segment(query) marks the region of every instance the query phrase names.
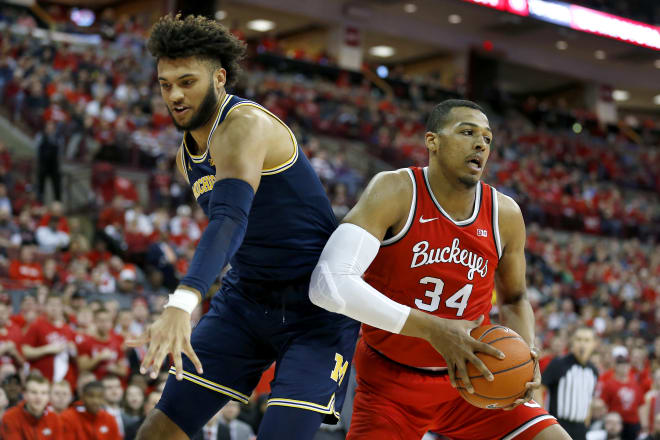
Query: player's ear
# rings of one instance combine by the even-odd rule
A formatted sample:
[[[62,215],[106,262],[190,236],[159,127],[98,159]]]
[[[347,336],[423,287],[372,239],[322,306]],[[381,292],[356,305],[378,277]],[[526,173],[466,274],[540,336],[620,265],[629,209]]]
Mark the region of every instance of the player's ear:
[[[219,89],[225,86],[227,78],[226,77],[226,70],[223,68],[219,68],[214,71],[213,76],[214,74],[214,83],[215,87],[219,92]]]
[[[427,131],[425,135],[425,144],[429,152],[437,152],[437,151],[439,147],[439,134],[431,131]]]

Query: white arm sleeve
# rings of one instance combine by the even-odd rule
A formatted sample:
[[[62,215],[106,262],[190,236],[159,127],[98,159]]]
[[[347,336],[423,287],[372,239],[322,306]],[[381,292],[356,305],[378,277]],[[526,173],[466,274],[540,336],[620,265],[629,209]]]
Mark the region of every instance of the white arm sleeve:
[[[326,244],[311,278],[309,296],[312,303],[329,311],[342,314],[369,325],[394,333],[399,333],[406,321],[410,312],[410,307],[397,303],[376,290],[363,280],[362,276],[377,255],[380,247],[380,241],[361,227],[345,222],[333,233]]]

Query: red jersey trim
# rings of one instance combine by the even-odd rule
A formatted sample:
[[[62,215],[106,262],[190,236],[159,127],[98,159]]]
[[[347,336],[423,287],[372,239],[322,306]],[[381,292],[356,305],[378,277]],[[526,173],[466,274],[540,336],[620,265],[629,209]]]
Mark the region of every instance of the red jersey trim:
[[[454,220],[442,207],[437,200],[431,188],[428,178],[428,167],[424,167],[423,170],[424,181],[426,186],[427,191],[435,205],[441,214],[457,226],[464,227],[472,224],[478,217],[481,203],[482,183],[480,180],[477,185],[475,200],[472,215],[467,219],[459,221]]]
[[[411,226],[414,220],[416,211],[417,203],[417,189],[416,180],[412,170],[409,168],[405,170],[407,171],[412,182],[413,189],[413,193],[411,205],[406,223],[400,232],[394,236],[382,241],[381,246],[385,246],[393,244],[399,241],[405,237]]]
[[[500,237],[499,228],[499,210],[497,193],[496,189],[492,186],[490,186],[491,191],[492,203],[492,218],[493,236],[498,256],[501,260],[502,254],[501,241]]]

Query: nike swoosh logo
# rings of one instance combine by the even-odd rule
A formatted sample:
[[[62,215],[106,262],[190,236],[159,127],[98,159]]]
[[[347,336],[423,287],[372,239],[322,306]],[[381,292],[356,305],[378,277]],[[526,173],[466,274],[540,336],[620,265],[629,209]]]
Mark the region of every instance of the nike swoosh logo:
[[[439,217],[427,219],[424,219],[422,215],[419,219],[419,222],[423,224],[424,223],[430,222],[435,220],[439,219]]]

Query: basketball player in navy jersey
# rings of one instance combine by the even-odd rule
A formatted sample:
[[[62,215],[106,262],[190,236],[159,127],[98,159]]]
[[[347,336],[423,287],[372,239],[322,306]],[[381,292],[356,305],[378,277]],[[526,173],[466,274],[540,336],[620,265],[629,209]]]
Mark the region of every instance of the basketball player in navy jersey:
[[[231,398],[246,404],[262,373],[276,360],[277,366],[265,415],[258,432],[258,439],[310,440],[322,422],[336,423],[348,383],[345,379],[359,329],[357,322],[313,305],[307,295],[310,275],[328,238],[337,225],[321,183],[301,151],[290,128],[259,104],[229,94],[225,89],[235,83],[246,47],[217,22],[200,16],[165,16],[154,25],[147,46],[156,60],[161,93],[177,128],[185,134],[176,158],[177,168],[189,183],[197,202],[210,218],[186,275],[170,298],[162,315],[132,345],[150,344],[140,368],[154,377],[168,353],[175,361],[161,399],[148,416],[136,436],[142,440],[186,439],[197,433]],[[220,291],[212,299],[211,308],[191,334],[190,315],[227,263],[231,266]]]

